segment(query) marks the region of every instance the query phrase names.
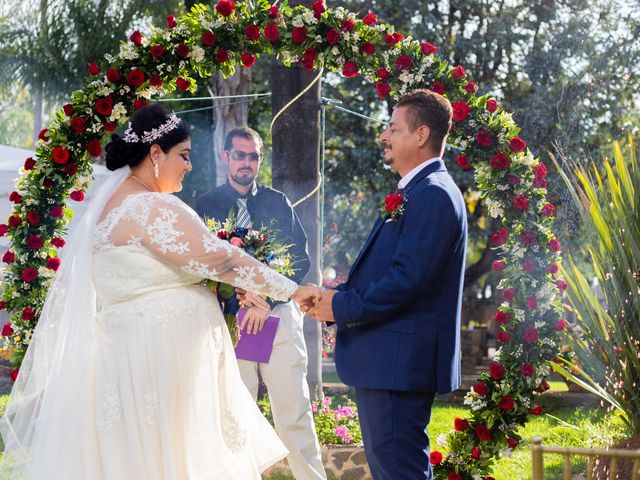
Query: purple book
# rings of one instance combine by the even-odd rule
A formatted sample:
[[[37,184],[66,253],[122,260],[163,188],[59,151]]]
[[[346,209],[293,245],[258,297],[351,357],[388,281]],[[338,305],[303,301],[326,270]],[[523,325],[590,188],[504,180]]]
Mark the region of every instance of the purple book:
[[[280,318],[276,316],[269,316],[265,322],[263,329],[256,334],[250,334],[246,333],[246,327],[240,331],[240,338],[235,348],[236,359],[239,359],[262,363],[269,363],[275,337]],[[240,323],[246,312],[242,309],[237,312],[238,323]]]

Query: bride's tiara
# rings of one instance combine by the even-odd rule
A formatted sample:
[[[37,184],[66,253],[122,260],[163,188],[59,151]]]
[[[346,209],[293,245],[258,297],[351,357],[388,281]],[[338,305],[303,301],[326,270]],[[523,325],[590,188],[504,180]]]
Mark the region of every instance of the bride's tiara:
[[[160,126],[149,131],[144,132],[141,137],[133,131],[130,121],[128,127],[123,136],[124,141],[128,143],[150,143],[162,137],[162,136],[178,127],[181,121],[173,111],[167,120]]]

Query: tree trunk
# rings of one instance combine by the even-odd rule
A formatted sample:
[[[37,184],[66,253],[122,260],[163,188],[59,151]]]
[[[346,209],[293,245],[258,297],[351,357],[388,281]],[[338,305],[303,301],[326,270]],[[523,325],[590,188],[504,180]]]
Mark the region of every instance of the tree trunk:
[[[208,166],[215,165],[215,185],[219,186],[226,182],[227,176],[227,169],[222,161],[221,152],[224,147],[224,140],[229,131],[239,126],[247,126],[249,103],[240,99],[226,99],[216,99],[212,101],[214,107],[213,114],[214,121],[213,138],[213,158],[216,162],[210,162]],[[208,87],[211,96],[227,96],[248,94],[251,86],[251,69],[240,68],[235,74],[225,79],[220,72],[216,72],[209,80]],[[208,171],[209,177],[214,172]]]
[[[304,197],[315,189],[319,180],[320,136],[320,81],[302,97],[281,114],[274,125],[272,135],[273,149],[273,186],[287,195],[293,203]],[[307,72],[299,66],[288,68],[273,59],[271,74],[272,112],[274,116],[293,98],[299,94],[315,77],[319,72]],[[308,237],[311,262],[311,268],[305,280],[319,285],[321,279],[320,267],[321,255],[320,201],[318,192],[298,206],[296,210]],[[319,323],[311,318],[305,317],[304,324],[304,332],[309,359],[307,379],[313,401],[322,398],[321,328]]]

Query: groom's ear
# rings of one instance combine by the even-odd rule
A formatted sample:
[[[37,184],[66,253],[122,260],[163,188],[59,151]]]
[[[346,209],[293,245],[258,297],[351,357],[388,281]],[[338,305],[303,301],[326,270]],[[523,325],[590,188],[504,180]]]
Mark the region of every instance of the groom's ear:
[[[417,127],[415,132],[417,140],[417,145],[419,148],[423,148],[428,145],[430,134],[430,128],[426,125],[421,125]]]

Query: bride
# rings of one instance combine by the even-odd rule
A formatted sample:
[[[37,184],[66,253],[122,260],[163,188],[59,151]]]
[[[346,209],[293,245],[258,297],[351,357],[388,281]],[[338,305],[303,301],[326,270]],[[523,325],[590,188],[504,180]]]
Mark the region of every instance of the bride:
[[[211,235],[195,213],[170,192],[181,191],[183,177],[191,170],[189,126],[156,104],[137,111],[122,138],[114,134],[107,148],[107,167],[113,172],[73,232],[67,255],[49,290],[43,310],[1,423],[1,431],[5,446],[0,472],[11,479],[110,480],[151,480],[260,479],[260,472],[289,453],[256,406],[241,380],[228,331],[215,298],[200,282],[207,277],[285,302],[289,297],[302,304],[319,295],[315,287],[296,285],[233,246]]]

